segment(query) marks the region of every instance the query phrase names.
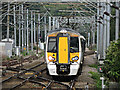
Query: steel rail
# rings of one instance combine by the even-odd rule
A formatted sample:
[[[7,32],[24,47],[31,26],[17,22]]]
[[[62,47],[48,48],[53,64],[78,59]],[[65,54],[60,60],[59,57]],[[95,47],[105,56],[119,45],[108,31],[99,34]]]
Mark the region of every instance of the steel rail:
[[[69,90],[70,88],[70,86],[66,84],[62,83],[58,81],[52,80],[39,76],[36,78],[40,79],[54,83],[60,84],[67,87]]]
[[[75,84],[75,79],[73,80],[71,80],[70,85],[70,90],[72,90]]]
[[[33,82],[41,85],[45,87],[47,86],[34,80],[29,80],[36,75],[38,75],[40,71],[41,72],[42,72],[46,70],[46,68],[43,69],[38,72],[37,70],[35,74],[25,79],[23,78],[21,78],[25,80],[19,84],[14,86],[11,88],[9,89],[11,90],[19,87],[24,85],[27,81]],[[37,68],[36,67],[36,66],[33,68],[32,66],[32,69]],[[39,65],[38,66],[42,65],[42,63]],[[34,71],[36,70],[32,70]],[[31,70],[31,69],[30,68],[30,70]],[[18,78],[19,78],[19,77],[18,76]]]
[[[45,87],[46,87],[46,85],[40,82],[33,80],[28,80],[29,82],[36,83]],[[25,78],[21,77],[16,77],[19,79],[25,80]]]
[[[20,76],[22,74],[27,72],[28,71],[32,71],[30,70],[35,71],[31,69],[33,69],[42,65],[43,64],[45,63],[43,62],[39,64],[28,69],[26,69],[23,71],[10,77],[9,77],[1,82],[0,83],[3,83],[11,79],[16,76]]]
[[[77,75],[74,79],[70,81],[70,86],[69,84],[70,90],[73,90],[73,88],[75,84],[75,82],[76,82],[79,75]]]
[[[50,89],[51,85],[53,82],[51,80],[46,87],[46,89]]]
[[[40,73],[36,71],[36,73],[35,74],[31,76],[26,79],[25,79],[21,77],[18,77],[20,80],[22,78],[24,80],[24,81],[19,84],[12,87],[11,90],[19,87],[24,85],[27,81],[33,82],[41,85],[45,87],[46,87],[46,85],[41,83],[34,80],[29,80],[36,75],[38,75]],[[40,72],[44,72],[42,71],[46,70],[46,67],[45,69],[40,70]]]
[[[0,84],[5,82],[8,81],[14,77],[12,76],[10,77],[9,77],[1,82],[0,83]]]

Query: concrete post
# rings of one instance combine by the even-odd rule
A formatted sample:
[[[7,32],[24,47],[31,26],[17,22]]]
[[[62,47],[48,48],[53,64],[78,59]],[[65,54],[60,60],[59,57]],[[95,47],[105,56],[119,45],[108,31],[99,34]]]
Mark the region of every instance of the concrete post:
[[[27,31],[27,27],[26,29],[27,25],[27,20],[26,11],[26,7],[24,13],[25,13],[24,16],[25,21],[24,22],[24,44],[26,49],[26,45],[27,39],[26,40],[27,37],[26,33]]]
[[[110,42],[110,16],[107,16],[107,48],[109,46]],[[110,14],[111,10],[110,12],[110,5],[108,3],[110,3],[110,0],[107,0],[107,12]]]
[[[19,49],[21,46],[21,7],[19,5]]]
[[[8,9],[7,13],[8,11],[7,16],[7,41],[9,41],[9,13],[10,7],[10,3],[8,1]]]
[[[94,24],[95,22],[94,21],[95,17],[94,19],[94,15],[92,18],[92,23],[93,21],[92,26],[92,44],[95,45],[95,32],[94,27],[95,29]]]
[[[118,40],[119,36],[119,10],[116,9],[116,29],[115,36],[115,40]],[[116,6],[119,7],[119,0],[116,0]]]
[[[58,25],[58,21],[56,17],[56,24],[55,26],[57,29]]]
[[[40,14],[38,14],[38,37],[40,43]]]
[[[60,25],[59,20],[58,18],[58,24],[57,26],[58,30],[60,26],[59,23]]]
[[[102,90],[104,90],[104,85],[105,87],[104,82],[104,77],[100,77],[100,80],[102,80]]]
[[[29,33],[28,28],[29,30],[28,23],[29,25],[28,18],[28,8],[27,10],[27,53],[29,53]]]
[[[49,17],[49,31],[51,31],[51,17]]]
[[[104,36],[103,41],[104,39],[103,44],[103,57],[105,60],[106,56],[106,50],[107,46],[106,48],[107,40],[106,41],[107,36],[106,27],[106,22],[107,18],[105,14],[104,13],[104,17],[103,24],[104,22],[104,26],[103,33],[104,31],[103,35],[104,34],[103,38]],[[104,9],[106,12],[106,1],[104,4],[105,9]]]
[[[33,52],[33,12],[31,10],[31,49]]]
[[[23,36],[24,32],[23,34],[24,29],[24,25],[23,16],[23,5],[22,3],[21,8],[22,20],[22,50],[23,52],[24,42],[24,34]]]
[[[95,42],[96,38],[95,31],[96,31],[96,27],[95,22],[96,24],[95,16],[95,14],[93,19],[94,23],[94,44],[96,44],[96,40]]]
[[[53,31],[55,28],[55,17],[53,17]]]
[[[36,26],[35,21],[36,23],[35,18],[35,11],[34,13],[34,44],[36,44]]]
[[[15,4],[14,7],[14,37],[15,47],[16,49],[16,17],[15,8]]]
[[[100,59],[103,59],[103,24],[100,24],[100,44],[99,42],[100,46],[99,45],[100,48]],[[102,6],[100,10],[100,15],[103,16],[103,10],[104,12],[103,3],[105,2],[100,2],[101,7]],[[102,19],[101,22],[103,21]]]
[[[88,33],[88,48],[90,45],[90,33]]]
[[[0,42],[2,39],[2,15],[0,18]],[[0,8],[3,8],[2,7],[2,2],[0,2]],[[0,16],[2,13],[2,11],[0,11]],[[3,9],[1,9],[1,10],[2,10]]]
[[[93,45],[95,45],[95,31],[93,31]]]
[[[44,28],[45,38],[44,39],[46,43],[46,36],[47,32],[46,27],[46,16],[44,16]]]

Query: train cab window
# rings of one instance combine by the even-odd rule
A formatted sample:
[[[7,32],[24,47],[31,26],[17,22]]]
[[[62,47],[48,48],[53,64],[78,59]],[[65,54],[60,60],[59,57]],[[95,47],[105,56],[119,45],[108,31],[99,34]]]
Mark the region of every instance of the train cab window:
[[[85,49],[85,40],[81,39],[81,44],[82,50],[84,53]]]
[[[79,52],[79,41],[78,37],[70,37],[70,51],[71,53],[75,52]]]
[[[49,37],[48,42],[48,50],[46,51],[51,52],[56,52],[56,37]]]

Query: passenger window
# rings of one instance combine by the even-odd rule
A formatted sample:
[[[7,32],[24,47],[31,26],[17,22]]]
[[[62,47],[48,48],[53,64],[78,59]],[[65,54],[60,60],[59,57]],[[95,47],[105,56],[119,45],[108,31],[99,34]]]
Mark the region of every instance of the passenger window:
[[[81,39],[81,46],[83,53],[85,50],[85,40]]]

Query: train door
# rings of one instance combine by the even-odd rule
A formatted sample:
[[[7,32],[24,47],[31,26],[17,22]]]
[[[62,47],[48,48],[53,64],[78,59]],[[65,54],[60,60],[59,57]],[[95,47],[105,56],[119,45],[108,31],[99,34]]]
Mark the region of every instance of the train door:
[[[58,46],[57,44],[58,48],[57,57],[58,62],[57,67],[57,73],[60,74],[69,74],[70,72],[70,59],[69,46],[69,36],[65,34],[61,34],[59,35],[58,36],[58,40],[57,38],[58,42]]]
[[[58,42],[59,40],[58,48],[58,58],[59,62],[58,60],[59,64],[66,64],[70,61],[68,61],[69,55],[69,51],[67,50],[69,50],[68,46],[70,46],[68,44],[69,40],[68,42],[68,37],[59,37],[59,38]]]

